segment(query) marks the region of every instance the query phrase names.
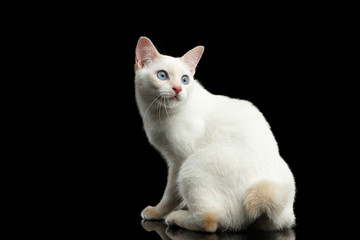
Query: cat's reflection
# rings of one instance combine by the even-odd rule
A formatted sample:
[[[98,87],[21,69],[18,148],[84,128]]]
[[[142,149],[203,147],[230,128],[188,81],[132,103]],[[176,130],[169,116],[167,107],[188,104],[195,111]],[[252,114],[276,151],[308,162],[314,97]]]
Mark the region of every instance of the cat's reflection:
[[[231,233],[210,233],[194,232],[190,231],[180,228],[168,228],[166,224],[162,221],[150,221],[142,220],[142,224],[143,228],[147,231],[156,231],[162,240],[260,240],[295,240],[295,234],[292,229],[288,229],[283,231],[273,232],[253,232]]]

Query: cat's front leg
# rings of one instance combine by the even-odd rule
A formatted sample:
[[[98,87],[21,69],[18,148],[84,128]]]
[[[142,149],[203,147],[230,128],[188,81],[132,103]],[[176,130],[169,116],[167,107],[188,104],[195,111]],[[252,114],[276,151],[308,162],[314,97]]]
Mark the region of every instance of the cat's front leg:
[[[178,168],[172,167],[170,167],[168,171],[167,184],[165,189],[164,194],[161,200],[155,207],[151,206],[146,207],[141,213],[142,218],[149,220],[159,220],[163,219],[172,211],[177,207],[178,207],[182,200],[179,197],[177,191],[176,181],[178,170]]]

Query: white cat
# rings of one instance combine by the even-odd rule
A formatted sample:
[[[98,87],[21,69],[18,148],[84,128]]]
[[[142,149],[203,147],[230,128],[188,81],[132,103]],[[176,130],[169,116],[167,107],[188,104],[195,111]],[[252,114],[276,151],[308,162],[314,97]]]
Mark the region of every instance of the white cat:
[[[260,111],[249,102],[209,93],[194,77],[195,69],[205,48],[201,46],[195,47],[180,58],[176,58],[160,54],[148,38],[141,36],[136,47],[135,80],[136,100],[149,142],[164,156],[168,166],[168,176],[166,188],[162,199],[155,207],[147,206],[140,215],[146,220],[165,219],[166,224],[179,226],[190,230],[210,232],[221,231],[237,231],[247,228],[250,224],[262,230],[277,230],[291,227],[295,221],[293,207],[295,192],[295,182],[291,171],[279,154],[277,143],[267,122]]]

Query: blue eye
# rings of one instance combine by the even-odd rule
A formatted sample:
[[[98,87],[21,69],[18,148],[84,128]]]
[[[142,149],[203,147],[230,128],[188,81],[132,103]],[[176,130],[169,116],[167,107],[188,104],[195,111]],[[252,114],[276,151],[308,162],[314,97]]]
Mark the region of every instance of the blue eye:
[[[164,71],[160,71],[157,73],[157,77],[161,80],[167,80],[168,78],[168,76],[166,72]]]
[[[189,77],[187,75],[183,75],[181,78],[181,82],[185,85],[188,85],[189,83]]]

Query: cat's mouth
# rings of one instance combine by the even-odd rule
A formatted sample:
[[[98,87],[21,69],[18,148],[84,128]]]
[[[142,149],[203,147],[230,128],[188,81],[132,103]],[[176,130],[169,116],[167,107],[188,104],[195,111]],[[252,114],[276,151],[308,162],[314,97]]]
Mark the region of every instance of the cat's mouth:
[[[157,100],[161,103],[160,104],[168,108],[170,108],[174,107],[179,103],[182,101],[182,97],[179,94],[175,95],[169,95],[165,94],[167,95],[161,95],[161,97]]]
[[[154,100],[157,100],[158,104],[166,108],[173,108],[177,106],[181,103],[186,99],[186,96],[182,94],[177,94],[174,92],[170,92],[166,91],[162,92],[160,90],[158,97]]]
[[[169,101],[179,101],[178,95],[176,95],[167,99],[171,100]]]
[[[179,94],[172,95],[168,94],[162,94],[161,98],[165,99],[165,100],[170,102],[177,101],[181,101],[181,98]]]

